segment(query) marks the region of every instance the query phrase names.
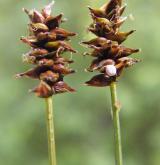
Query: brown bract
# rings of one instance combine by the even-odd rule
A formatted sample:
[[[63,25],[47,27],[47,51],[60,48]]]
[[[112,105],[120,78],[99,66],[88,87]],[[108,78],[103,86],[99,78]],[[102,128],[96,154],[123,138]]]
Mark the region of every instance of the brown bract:
[[[77,35],[76,34],[60,27],[61,23],[64,22],[63,18],[63,14],[59,14],[58,16],[51,16],[51,9],[54,2],[53,2],[43,8],[41,12],[34,9],[30,11],[23,9],[26,12],[30,19],[29,28],[30,35],[26,37],[21,37],[22,42],[23,42],[30,46],[31,50],[23,56],[23,61],[36,66],[26,72],[15,75],[18,78],[23,77],[27,77],[40,80],[40,84],[32,90],[29,91],[34,92],[38,97],[47,98],[55,94],[67,92],[74,92],[75,90],[68,86],[63,80],[64,76],[71,74],[75,72],[74,70],[69,68],[69,64],[74,62],[72,61],[74,60],[61,56],[65,52],[77,53],[76,52],[67,41],[73,36]]]
[[[84,44],[88,46],[90,48],[94,50],[89,53],[86,53],[94,58],[90,66],[90,67],[86,70],[91,72],[95,71],[99,71],[101,74],[94,76],[91,80],[86,82],[86,85],[100,87],[109,86],[113,82],[117,81],[117,79],[121,74],[125,67],[126,68],[132,66],[136,63],[140,61],[140,60],[129,57],[131,54],[139,52],[139,49],[135,49],[124,47],[126,46],[120,45],[136,30],[131,30],[128,32],[121,32],[120,29],[121,25],[126,21],[127,17],[123,17],[122,14],[123,14],[126,7],[126,5],[122,6],[122,0],[110,0],[108,3],[104,4],[101,8],[97,9],[92,9],[94,8],[89,7],[90,13],[93,20],[93,23],[89,26],[88,30],[97,36],[97,37],[89,41],[82,42],[82,44]]]

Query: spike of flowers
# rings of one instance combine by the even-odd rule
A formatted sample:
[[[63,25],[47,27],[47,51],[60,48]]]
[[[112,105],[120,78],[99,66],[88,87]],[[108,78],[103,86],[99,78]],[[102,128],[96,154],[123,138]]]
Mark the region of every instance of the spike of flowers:
[[[70,87],[63,81],[63,76],[74,73],[74,70],[68,68],[68,64],[72,63],[73,61],[69,59],[62,57],[62,53],[69,52],[74,53],[76,52],[70,45],[67,41],[71,37],[76,35],[75,33],[67,31],[67,30],[60,28],[61,23],[65,20],[62,19],[63,15],[62,13],[57,16],[51,16],[51,9],[54,3],[55,2],[51,2],[50,4],[44,7],[41,12],[35,10],[28,11],[27,9],[23,9],[25,13],[30,17],[29,29],[30,35],[26,37],[21,37],[22,41],[31,47],[31,50],[25,54],[23,58],[25,62],[35,65],[35,67],[23,73],[17,74],[17,78],[23,77],[27,77],[36,79],[40,79],[40,83],[37,87],[30,91],[34,92],[37,96],[43,98],[47,98],[55,94],[67,92],[74,92],[75,90]]]
[[[128,32],[121,32],[120,29],[121,25],[125,22],[127,17],[122,17],[122,15],[126,7],[126,5],[122,6],[122,0],[110,0],[109,2],[104,5],[99,9],[94,9],[90,7],[89,8],[92,19],[93,19],[93,23],[89,26],[88,30],[97,36],[98,37],[87,42],[82,42],[83,44],[88,45],[89,49],[90,48],[94,50],[90,53],[86,53],[90,55],[95,58],[94,59],[91,65],[87,70],[91,72],[95,71],[99,71],[101,74],[95,76],[90,80],[85,83],[90,86],[102,87],[111,85],[111,83],[117,81],[118,77],[120,77],[121,73],[122,73],[123,69],[131,66],[138,62],[140,60],[129,57],[131,54],[139,52],[139,49],[135,49],[129,48],[126,47],[121,45],[127,38],[131,34],[136,30],[132,30]]]
[[[91,64],[87,70],[90,72],[97,71],[101,72],[90,80],[86,82],[86,85],[91,86],[99,87],[110,86],[112,106],[112,115],[114,131],[115,149],[115,165],[123,165],[122,154],[121,140],[120,121],[119,119],[120,105],[119,101],[117,97],[116,85],[117,79],[121,76],[122,72],[125,68],[129,67],[140,61],[140,60],[129,57],[131,54],[139,52],[139,49],[127,48],[121,44],[126,40],[128,36],[132,34],[136,30],[132,30],[128,32],[121,32],[120,29],[121,25],[126,21],[127,17],[122,16],[127,5],[122,6],[122,0],[111,0],[105,4],[99,9],[94,9],[90,7],[89,8],[93,21],[93,23],[89,26],[88,30],[97,36],[97,37],[91,40],[86,42],[81,42],[94,50],[90,53],[86,53],[86,55],[91,55],[94,59]]]

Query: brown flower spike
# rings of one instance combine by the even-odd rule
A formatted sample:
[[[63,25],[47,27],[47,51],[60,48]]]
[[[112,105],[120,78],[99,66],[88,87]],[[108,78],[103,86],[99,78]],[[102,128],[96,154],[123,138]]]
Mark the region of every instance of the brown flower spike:
[[[38,97],[47,98],[55,94],[67,92],[74,92],[75,90],[70,87],[63,81],[63,76],[71,74],[76,72],[67,66],[74,61],[70,59],[61,56],[63,53],[68,52],[75,53],[76,51],[72,48],[68,42],[69,38],[76,35],[75,33],[67,31],[67,30],[60,28],[60,24],[66,21],[62,19],[63,15],[62,13],[57,16],[51,16],[51,9],[54,3],[53,2],[43,8],[41,12],[38,12],[36,9],[29,11],[25,9],[24,10],[30,18],[29,29],[30,36],[26,37],[22,37],[21,39],[24,43],[28,44],[31,48],[31,50],[23,56],[24,61],[30,64],[35,65],[35,67],[31,69],[26,72],[22,73],[16,75],[17,78],[22,77],[27,77],[40,80],[40,84],[31,91],[35,93]]]
[[[91,72],[95,71],[99,71],[101,74],[94,76],[90,81],[86,82],[87,85],[92,86],[102,87],[111,85],[111,83],[117,81],[117,79],[121,74],[124,68],[130,67],[131,66],[138,62],[140,60],[129,57],[128,56],[134,53],[140,52],[139,51],[139,49],[134,49],[125,47],[120,44],[125,41],[129,35],[130,35],[136,30],[132,30],[128,32],[121,32],[120,29],[121,25],[124,23],[127,18],[128,17],[122,17],[122,15],[126,7],[126,5],[122,6],[122,0],[110,0],[109,2],[104,5],[99,9],[93,9],[89,7],[90,12],[93,20],[93,23],[89,26],[88,30],[97,36],[97,38],[95,38],[87,42],[81,42],[84,44],[88,45],[88,47],[93,49],[94,50],[90,53],[86,53],[94,58],[93,62],[87,70]]]

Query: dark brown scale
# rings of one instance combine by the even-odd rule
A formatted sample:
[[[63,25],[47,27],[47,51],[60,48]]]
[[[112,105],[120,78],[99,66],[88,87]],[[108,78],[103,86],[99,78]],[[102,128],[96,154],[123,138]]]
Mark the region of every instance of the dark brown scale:
[[[45,22],[48,28],[51,30],[56,28],[59,27],[62,22],[62,20],[63,14],[59,14],[58,16],[54,17],[51,16],[46,19]]]

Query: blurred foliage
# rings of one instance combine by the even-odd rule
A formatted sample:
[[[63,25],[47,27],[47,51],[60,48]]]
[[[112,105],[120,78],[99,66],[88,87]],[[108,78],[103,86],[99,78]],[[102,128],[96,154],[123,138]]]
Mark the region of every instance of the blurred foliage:
[[[65,94],[53,97],[54,105],[56,128],[57,155],[58,157],[58,165],[114,165],[114,160],[113,133],[110,111],[110,96],[108,88],[95,88],[83,86],[83,82],[87,80],[91,77],[91,73],[85,73],[84,70],[90,62],[91,58],[81,56],[87,50],[78,44],[81,40],[87,40],[91,35],[87,33],[86,28],[90,23],[91,19],[87,8],[88,5],[95,7],[103,4],[106,0],[56,0],[55,8],[53,9],[56,14],[63,12],[69,21],[63,25],[67,29],[77,32],[79,34],[76,38],[72,40],[72,45],[80,52],[74,56],[75,62],[72,67],[77,69],[78,73],[67,78],[66,81],[76,88],[78,92],[74,94]],[[16,80],[12,77],[17,72],[26,70],[30,66],[21,62],[21,55],[28,51],[28,47],[20,42],[19,37],[27,34],[27,29],[28,17],[21,11],[22,6],[29,9],[34,8],[40,8],[50,1],[40,0],[22,0],[0,0],[0,4],[1,8],[0,13],[0,55],[0,74],[1,78],[0,95],[0,165],[45,165],[48,163],[46,130],[45,119],[45,107],[44,100],[37,98],[33,95],[27,93],[28,89],[33,87],[37,82],[28,79]],[[143,59],[142,63],[126,71],[118,85],[118,89],[120,99],[123,106],[121,113],[121,119],[124,159],[125,164],[132,165],[156,165],[160,164],[160,159],[159,155],[160,147],[160,124],[159,120],[160,112],[160,93],[159,88],[160,80],[159,73],[160,69],[159,65],[160,57],[159,53],[160,37],[160,14],[159,10],[160,0],[135,0],[131,1],[127,0],[128,6],[126,15],[130,15],[132,11],[135,21],[129,19],[124,26],[124,30],[137,29],[137,31],[125,44],[135,48],[139,47],[143,51],[136,57]]]

